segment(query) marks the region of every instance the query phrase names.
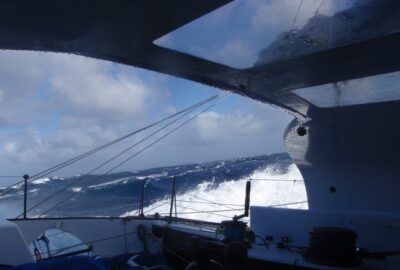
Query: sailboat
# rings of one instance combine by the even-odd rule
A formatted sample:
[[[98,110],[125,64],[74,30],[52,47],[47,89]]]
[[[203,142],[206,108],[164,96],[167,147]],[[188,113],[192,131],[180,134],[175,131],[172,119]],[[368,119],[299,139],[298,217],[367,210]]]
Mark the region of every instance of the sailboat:
[[[302,174],[307,192],[309,210],[250,206],[250,183],[246,189],[245,213],[221,223],[186,219],[174,216],[140,215],[121,218],[97,217],[83,218],[23,217],[0,221],[0,264],[12,269],[18,265],[24,269],[84,269],[121,269],[121,261],[126,269],[240,269],[400,269],[400,189],[398,157],[400,143],[398,139],[400,116],[400,60],[400,2],[394,0],[356,1],[296,1],[294,16],[285,9],[288,1],[241,1],[219,0],[188,1],[166,0],[140,1],[95,1],[14,0],[0,2],[0,49],[28,50],[75,54],[119,63],[163,73],[208,85],[272,105],[292,114],[295,118],[287,128],[284,139],[288,152]],[[265,39],[246,38],[243,31],[231,41],[229,32],[214,25],[204,29],[215,40],[215,44],[206,39],[204,45],[185,38],[186,33],[201,29],[195,24],[216,23],[215,18],[226,19],[237,28],[262,19],[259,35]],[[248,60],[236,54],[223,58],[207,49],[218,45],[219,38],[228,38],[227,44],[250,41]],[[49,250],[49,235],[67,233],[70,245]],[[286,16],[292,18],[283,26],[275,23]],[[169,44],[169,35],[176,36],[179,43]],[[249,215],[251,227],[240,219]],[[312,12],[302,12],[305,7]]]

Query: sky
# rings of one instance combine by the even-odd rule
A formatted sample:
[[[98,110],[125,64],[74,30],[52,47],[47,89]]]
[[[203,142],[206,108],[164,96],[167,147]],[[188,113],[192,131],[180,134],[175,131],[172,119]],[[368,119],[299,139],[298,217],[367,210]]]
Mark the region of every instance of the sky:
[[[0,176],[17,176],[36,173],[142,127],[220,92],[220,90],[185,80],[132,67],[76,55],[21,51],[10,51],[2,50],[0,56]],[[284,152],[283,133],[292,117],[283,111],[239,95],[233,94],[211,109],[124,165],[117,171],[134,170],[163,166]],[[345,0],[335,1],[336,8],[332,8],[333,1],[318,0],[302,1],[265,1],[238,1],[155,41],[157,45],[181,51],[239,68],[251,66],[257,59],[257,54],[281,32],[294,28],[301,28],[309,18],[317,13],[329,14],[347,6],[349,1]],[[145,136],[149,131],[79,163],[56,172],[51,176],[69,176],[83,174]],[[13,180],[9,178],[0,178],[4,185]],[[94,173],[104,173],[108,168],[103,168]],[[129,153],[140,151],[140,146]]]
[[[105,61],[67,54],[18,51],[0,51],[0,175],[22,175],[26,173],[31,175],[151,123],[220,92],[220,90],[182,79]],[[283,144],[283,132],[291,117],[284,112],[262,103],[234,94],[229,96],[212,108],[123,166],[119,170],[132,170],[171,165],[274,153],[285,151]],[[126,142],[75,165],[57,172],[57,176],[79,175],[85,172],[143,137],[143,135],[131,138]]]

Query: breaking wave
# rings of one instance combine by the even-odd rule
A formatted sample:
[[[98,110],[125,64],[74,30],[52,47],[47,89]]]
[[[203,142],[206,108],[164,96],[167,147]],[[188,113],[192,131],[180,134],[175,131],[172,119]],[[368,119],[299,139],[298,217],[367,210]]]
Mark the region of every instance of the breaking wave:
[[[142,189],[145,182],[144,210],[145,214],[154,214],[169,215],[172,181],[176,178],[176,205],[178,216],[193,219],[205,219],[211,221],[220,221],[243,213],[246,181],[251,179],[252,186],[250,205],[298,208],[307,208],[307,203],[291,204],[307,201],[306,194],[301,175],[297,168],[287,154],[273,154],[273,155],[242,158],[211,162],[206,162],[128,172],[122,172],[109,175],[96,175],[65,177],[49,177],[32,181],[28,186],[28,209],[44,200],[50,195],[62,189],[65,190],[29,211],[28,216],[35,217],[46,211],[67,197],[72,197],[45,215],[58,217],[69,216],[124,216],[137,214],[141,198]],[[22,212],[23,187],[19,185],[0,198],[0,204],[9,210],[3,212],[5,217],[14,217]]]
[[[178,194],[176,198],[178,216],[193,219],[199,219],[218,222],[242,213],[244,211],[238,210],[243,208],[245,197],[245,190],[246,182],[251,179],[252,184],[251,191],[251,206],[265,206],[307,209],[307,197],[301,175],[296,166],[292,164],[284,171],[277,169],[276,164],[272,164],[255,171],[249,175],[238,180],[228,180],[221,183],[215,187],[213,181],[205,181],[199,184],[194,188],[184,193]],[[158,213],[162,215],[169,215],[170,207],[170,198],[161,199],[144,208],[144,213],[151,214]],[[137,211],[129,211],[121,216],[137,214]]]

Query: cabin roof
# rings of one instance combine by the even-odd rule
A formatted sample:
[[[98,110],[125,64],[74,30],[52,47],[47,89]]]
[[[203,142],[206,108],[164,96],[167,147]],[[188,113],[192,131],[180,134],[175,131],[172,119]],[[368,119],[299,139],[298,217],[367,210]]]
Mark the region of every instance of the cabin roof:
[[[380,74],[395,73],[393,84],[399,81],[397,72],[400,68],[400,20],[400,2],[393,0],[355,2],[354,6],[347,7],[331,15],[311,14],[304,24],[292,31],[293,25],[284,28],[256,52],[257,60],[239,67],[208,55],[197,54],[190,50],[191,46],[190,40],[179,43],[178,49],[156,41],[197,24],[200,17],[203,21],[216,12],[229,8],[234,11],[227,20],[232,20],[247,2],[223,0],[179,1],[175,0],[145,0],[139,1],[117,0],[71,0],[7,0],[0,3],[0,49],[28,50],[71,53],[115,62],[173,75],[230,91],[282,107],[299,115],[306,115],[309,107],[324,107],[335,106],[334,101],[326,104],[314,97],[328,85],[334,86],[339,82],[349,81],[369,77],[379,80]],[[400,99],[400,94],[389,95],[388,100]],[[270,14],[266,5],[267,11],[266,16],[276,16],[272,9]],[[202,46],[206,49],[210,41],[206,39]],[[205,27],[203,37],[212,31]],[[310,45],[305,47],[304,40],[311,40]],[[296,91],[296,89],[308,89],[310,86],[314,90]],[[287,1],[275,0],[283,6]],[[358,104],[348,101],[342,105]],[[255,17],[250,13],[247,18],[251,20]],[[221,35],[228,31],[221,29]],[[265,5],[274,1],[265,1]],[[264,1],[253,1],[259,3]]]

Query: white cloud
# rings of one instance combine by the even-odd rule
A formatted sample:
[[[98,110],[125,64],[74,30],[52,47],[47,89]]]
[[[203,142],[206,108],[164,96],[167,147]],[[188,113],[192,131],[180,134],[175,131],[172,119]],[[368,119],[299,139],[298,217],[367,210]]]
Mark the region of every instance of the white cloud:
[[[147,114],[157,105],[160,109],[164,108],[165,100],[159,99],[157,103],[148,100],[158,91],[150,87],[140,78],[135,69],[116,65],[112,63],[73,55],[33,52],[0,51],[0,103],[1,107],[0,120],[0,161],[4,170],[15,172],[21,170],[36,171],[44,168],[83,152],[137,128],[149,121]]]
[[[17,52],[4,52],[0,52],[0,89],[1,93],[0,136],[0,162],[3,174],[33,174],[112,140],[166,115],[178,111],[170,100],[175,97],[166,89],[175,85],[165,83],[169,78],[163,75],[158,76],[147,72],[145,81],[136,69],[78,56],[47,53]],[[264,105],[245,98],[235,97],[238,109],[230,109],[223,112],[211,111],[204,114],[185,127],[130,162],[119,170],[129,170],[168,165],[270,153],[283,151],[282,134],[289,117]],[[89,160],[60,172],[59,175],[74,175],[87,172],[119,151],[138,140],[137,138],[111,150],[108,150]]]
[[[65,59],[56,58],[57,62],[61,62],[61,66],[52,72],[49,82],[56,96],[55,98],[58,102],[71,109],[76,113],[82,115],[93,115],[105,117],[109,115],[114,118],[123,117],[123,118],[130,117],[140,114],[146,109],[146,101],[151,91],[137,76],[133,71],[128,75],[120,74],[115,74],[111,77],[113,64],[106,62],[80,57],[71,61],[71,56],[64,56]]]
[[[65,114],[83,117],[101,117],[114,122],[120,119],[132,118],[143,115],[146,110],[149,97],[153,91],[139,77],[133,69],[128,72],[114,72],[115,65],[109,62],[72,55],[52,53],[1,51],[0,56],[0,81],[2,112],[0,119],[0,124],[7,125],[18,125],[30,123],[35,119],[51,112],[62,110]]]
[[[280,111],[272,108],[264,104],[245,99],[240,99],[245,104],[241,104],[241,109],[246,108],[247,112],[237,110],[220,113],[213,111],[206,113],[192,121],[192,122],[166,139],[161,143],[148,151],[141,156],[144,165],[151,162],[155,164],[167,165],[196,162],[211,160],[228,159],[234,157],[238,157],[267,154],[271,153],[284,151],[283,140],[283,133],[291,117]]]
[[[16,143],[14,142],[8,142],[4,144],[4,151],[8,154],[12,155],[15,154],[16,150]]]
[[[215,112],[209,112],[200,116],[195,123],[195,128],[201,139],[204,143],[208,143],[231,140],[237,138],[248,136],[250,136],[255,133],[262,131],[263,127],[263,123],[252,114],[243,114],[239,112],[235,112],[231,114],[222,115]]]

